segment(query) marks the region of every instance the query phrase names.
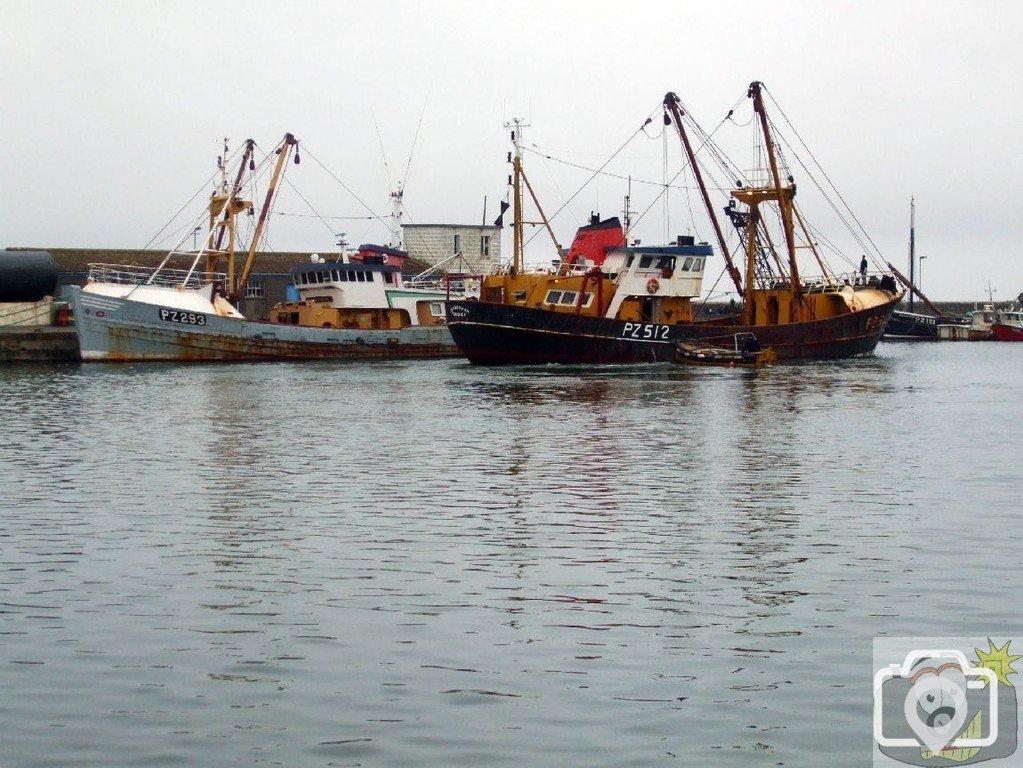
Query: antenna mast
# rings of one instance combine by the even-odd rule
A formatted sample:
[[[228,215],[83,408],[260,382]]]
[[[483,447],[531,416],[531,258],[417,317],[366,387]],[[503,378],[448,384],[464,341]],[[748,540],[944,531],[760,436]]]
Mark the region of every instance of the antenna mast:
[[[909,277],[910,283],[915,285],[915,197],[911,195],[911,211],[910,228],[909,251]],[[914,294],[912,290],[909,293],[909,311],[914,312]]]
[[[521,180],[522,172],[522,160],[521,156],[522,144],[522,130],[531,124],[521,118],[515,117],[504,124],[505,129],[511,128],[511,139],[514,147],[512,184],[513,192],[513,268],[514,273],[521,272],[524,262],[524,254],[522,188]]]
[[[631,229],[631,186],[632,180],[630,174],[628,180],[627,192],[624,199],[623,217],[624,223],[624,231],[623,236],[627,245]]]
[[[391,237],[389,243],[390,247],[399,249],[403,249],[403,231],[402,227],[403,207],[403,184],[399,183],[395,191],[390,194],[392,206],[391,219]]]

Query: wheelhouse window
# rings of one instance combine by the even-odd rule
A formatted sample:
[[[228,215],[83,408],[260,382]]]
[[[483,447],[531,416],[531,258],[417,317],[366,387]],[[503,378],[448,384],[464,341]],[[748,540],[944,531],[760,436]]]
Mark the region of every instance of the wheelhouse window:
[[[682,270],[685,271],[691,271],[693,267],[694,261],[693,257],[686,257],[683,263]]]
[[[441,302],[431,302],[430,307],[430,311],[432,316],[437,317],[442,317],[445,315],[443,303]]]
[[[639,267],[641,269],[645,269],[650,268],[653,262],[653,257],[648,255],[646,256],[642,256],[640,260]]]
[[[575,306],[579,301],[580,292],[574,291],[562,291],[550,290],[546,297],[546,303],[553,305],[568,306]],[[587,291],[583,296],[582,306],[587,307],[591,303],[593,294]]]

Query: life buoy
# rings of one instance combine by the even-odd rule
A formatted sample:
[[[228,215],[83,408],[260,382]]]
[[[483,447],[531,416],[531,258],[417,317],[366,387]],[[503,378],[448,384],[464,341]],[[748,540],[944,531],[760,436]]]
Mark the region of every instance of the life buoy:
[[[659,289],[659,280],[655,277],[651,277],[646,284],[646,288],[649,294],[655,294]]]

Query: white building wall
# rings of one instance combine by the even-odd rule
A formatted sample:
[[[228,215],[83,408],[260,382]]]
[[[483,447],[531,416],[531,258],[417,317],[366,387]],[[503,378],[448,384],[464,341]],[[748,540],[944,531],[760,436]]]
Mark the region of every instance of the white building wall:
[[[501,261],[501,229],[492,225],[406,224],[403,228],[404,247],[411,257],[434,265],[450,257],[460,249],[469,271],[480,273],[490,273]],[[450,266],[451,271],[461,271],[456,262]],[[485,250],[483,238],[487,238]]]

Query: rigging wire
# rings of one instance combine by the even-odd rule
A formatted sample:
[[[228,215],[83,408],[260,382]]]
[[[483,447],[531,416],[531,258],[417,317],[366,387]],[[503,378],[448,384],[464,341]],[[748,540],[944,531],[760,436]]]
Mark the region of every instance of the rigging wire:
[[[332,237],[336,235],[334,228],[330,226],[328,222],[319,213],[309,201],[289,179],[285,173],[283,179],[301,200],[308,206],[312,213],[325,227],[331,233]]]
[[[641,179],[634,176],[624,175],[598,169],[565,160],[529,147],[524,147],[525,151],[547,160],[574,168],[610,178],[626,181],[631,179],[633,183],[661,188],[665,187],[663,181],[653,181]],[[692,191],[697,187],[681,185],[671,185],[671,189]],[[650,157],[645,159],[662,159],[660,154],[656,158]],[[724,191],[726,187],[715,188],[719,191]]]
[[[833,212],[863,251],[870,251],[860,234],[850,223],[844,214],[828,195],[819,182],[799,156],[794,154],[797,161]],[[847,262],[855,265],[853,261],[846,256],[836,247],[832,246],[835,253],[839,255]],[[776,129],[776,134],[782,143],[789,147],[787,139]]]
[[[421,128],[432,89],[432,84],[424,100],[424,104],[419,119],[407,162],[404,176],[401,183],[401,189],[405,188],[410,171],[412,160],[417,143]]]
[[[165,230],[170,226],[183,211],[189,207],[204,190],[221,172],[219,166],[200,186],[188,201],[175,213],[171,217],[157,233],[143,246],[141,250],[145,250],[149,248],[163,235]],[[242,145],[240,145],[228,158],[224,158],[223,164],[228,165],[232,163],[240,150]]]
[[[387,181],[388,189],[392,189],[391,174],[384,147],[384,145],[378,122],[374,111],[371,108],[371,115],[373,119],[383,162]]]
[[[806,144],[785,113],[769,91],[768,91],[773,107],[777,108],[787,124],[827,181],[829,185],[857,225],[880,259],[884,260],[883,255],[853,211],[832,181],[827,173],[817,160],[813,153]],[[873,253],[870,260],[874,260]],[[766,85],[763,90],[767,91]],[[876,261],[874,265],[879,266]]]
[[[305,214],[285,212],[278,212],[274,211],[275,215],[296,218],[317,218],[331,220],[352,220],[356,221],[363,220],[374,220],[378,217],[372,216],[343,216],[329,215],[309,214]]]
[[[561,205],[554,214],[547,218],[550,223],[567,207],[572,200],[582,192],[596,176],[601,171],[631,143],[636,137],[641,132],[645,133],[645,128],[648,123],[652,121],[652,117],[648,116],[647,120],[606,160],[604,164],[587,179],[572,196]],[[537,229],[526,241],[523,247],[531,242],[542,230]],[[649,114],[656,114],[656,109]]]
[[[669,218],[670,213],[669,202],[668,167],[668,134],[666,124],[662,129],[661,133],[662,141],[662,169],[663,191],[661,196],[663,199],[663,208],[662,223],[663,233],[662,242],[668,242],[670,229]]]
[[[399,234],[393,230],[388,223],[357,195],[311,152],[306,144],[303,144],[303,149],[307,155],[315,162],[336,182],[364,208],[371,214],[373,218],[379,221],[393,234]]]
[[[695,156],[708,145],[713,146],[712,138],[727,120],[727,115],[715,128],[710,134],[707,134],[700,129],[700,133],[705,137],[702,143],[694,151]],[[633,222],[633,227],[656,205],[660,198],[660,193],[647,207]],[[668,183],[669,185],[682,175],[689,165],[688,158],[680,169]],[[706,165],[697,158],[700,163],[700,168],[705,170],[710,173]],[[690,125],[695,125],[695,121],[690,118],[689,121]],[[684,112],[688,116],[688,110]]]

